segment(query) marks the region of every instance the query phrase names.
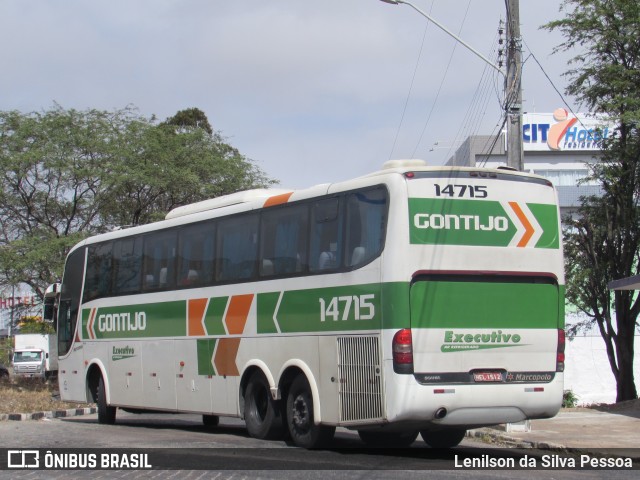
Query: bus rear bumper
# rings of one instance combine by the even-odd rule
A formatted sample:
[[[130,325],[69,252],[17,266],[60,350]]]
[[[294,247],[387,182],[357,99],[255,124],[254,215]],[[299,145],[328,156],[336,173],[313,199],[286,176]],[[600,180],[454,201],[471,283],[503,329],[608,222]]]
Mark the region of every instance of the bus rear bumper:
[[[400,384],[397,388],[387,389],[387,392],[402,392],[402,395],[388,395],[387,412],[387,419],[390,423],[411,421],[443,426],[462,426],[470,428],[523,421],[528,419],[549,418],[555,416],[561,407],[563,395],[563,373],[557,373],[551,382],[537,384],[503,384],[441,385],[420,385],[409,375],[395,378]]]

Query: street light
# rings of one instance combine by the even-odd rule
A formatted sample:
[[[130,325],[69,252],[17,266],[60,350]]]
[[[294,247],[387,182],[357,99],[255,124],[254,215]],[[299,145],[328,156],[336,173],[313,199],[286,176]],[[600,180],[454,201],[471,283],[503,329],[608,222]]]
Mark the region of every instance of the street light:
[[[405,4],[411,7],[434,24],[439,28],[452,37],[473,53],[500,73],[504,77],[506,77],[506,73],[487,58],[468,44],[455,34],[449,30],[425,12],[410,2],[402,0],[379,0],[385,3],[396,5],[401,4]]]
[[[523,170],[522,120],[521,103],[522,103],[520,82],[521,76],[521,51],[519,45],[520,40],[519,25],[519,0],[506,0],[509,23],[508,36],[511,40],[508,52],[508,71],[504,71],[456,35],[412,3],[404,0],[379,0],[385,3],[396,5],[405,4],[411,7],[461,44],[501,74],[505,80],[506,99],[515,99],[504,106],[510,122],[507,128],[507,165],[518,170]]]

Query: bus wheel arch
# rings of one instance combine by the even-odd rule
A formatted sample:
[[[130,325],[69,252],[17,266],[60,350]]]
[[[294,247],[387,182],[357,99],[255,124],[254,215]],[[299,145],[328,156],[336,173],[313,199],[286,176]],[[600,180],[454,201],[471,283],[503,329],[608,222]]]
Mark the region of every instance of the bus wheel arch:
[[[102,367],[94,363],[87,369],[87,382],[86,380],[88,398],[90,398],[97,404],[98,422],[102,424],[114,424],[116,417],[116,407],[109,405],[108,385]]]
[[[241,418],[244,419],[244,414],[246,391],[250,380],[256,372],[261,372],[267,380],[273,393],[271,386],[275,385],[275,381],[270,371],[264,362],[260,361],[254,361],[245,366],[242,373],[239,385],[238,410]],[[278,393],[278,397],[274,400],[279,400],[279,390]]]
[[[100,364],[96,362],[89,364],[87,369],[86,376],[86,396],[88,402],[96,403],[97,399],[96,396],[96,392],[98,385],[100,377],[105,377],[104,370]],[[105,385],[107,398],[109,398],[109,390],[108,385]]]
[[[297,361],[289,361],[283,367],[279,378],[278,389],[283,403],[286,407],[288,392],[296,377],[301,376],[305,377],[309,386],[313,399],[314,420],[315,424],[319,424],[322,419],[320,399],[320,393],[314,376],[311,370],[305,363]]]
[[[241,401],[242,407],[241,411],[249,433],[252,437],[262,439],[282,439],[285,431],[280,401],[273,398],[271,384],[264,372],[261,368],[255,367],[246,371],[241,382]]]
[[[319,393],[316,384],[313,380],[313,376],[296,366],[288,368],[282,374],[280,384],[285,410],[285,419],[289,435],[297,446],[305,448],[320,448],[330,443],[335,432],[335,426],[320,425],[321,415],[319,409]]]

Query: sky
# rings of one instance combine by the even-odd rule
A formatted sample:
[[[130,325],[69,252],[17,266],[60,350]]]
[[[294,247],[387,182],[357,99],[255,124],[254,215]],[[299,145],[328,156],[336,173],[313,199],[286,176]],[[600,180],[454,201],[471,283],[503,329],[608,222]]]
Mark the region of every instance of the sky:
[[[494,134],[501,121],[502,80],[488,65],[407,5],[392,5],[376,0],[64,0],[0,0],[0,38],[1,44],[0,109],[26,113],[50,109],[56,103],[67,109],[119,109],[132,105],[143,115],[163,120],[182,109],[196,107],[204,111],[216,131],[284,188],[300,188],[357,177],[379,169],[389,159],[420,158],[432,165],[443,164],[466,134]],[[530,55],[532,51],[560,92],[565,90],[568,54],[551,54],[563,40],[559,33],[540,30],[542,24],[562,16],[559,0],[520,0],[520,19],[523,42],[523,107],[526,112],[551,112],[564,103]],[[496,59],[499,19],[505,19],[505,0],[411,0],[416,5],[491,60]]]

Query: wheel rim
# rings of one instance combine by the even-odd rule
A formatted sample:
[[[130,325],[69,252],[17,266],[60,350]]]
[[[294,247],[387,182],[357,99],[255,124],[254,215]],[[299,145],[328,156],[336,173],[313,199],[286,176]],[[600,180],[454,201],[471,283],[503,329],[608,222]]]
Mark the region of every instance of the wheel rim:
[[[309,417],[310,417],[308,405],[303,395],[298,395],[295,399],[293,403],[292,413],[292,417],[293,423],[296,429],[304,433],[304,432],[308,431],[310,422]]]

